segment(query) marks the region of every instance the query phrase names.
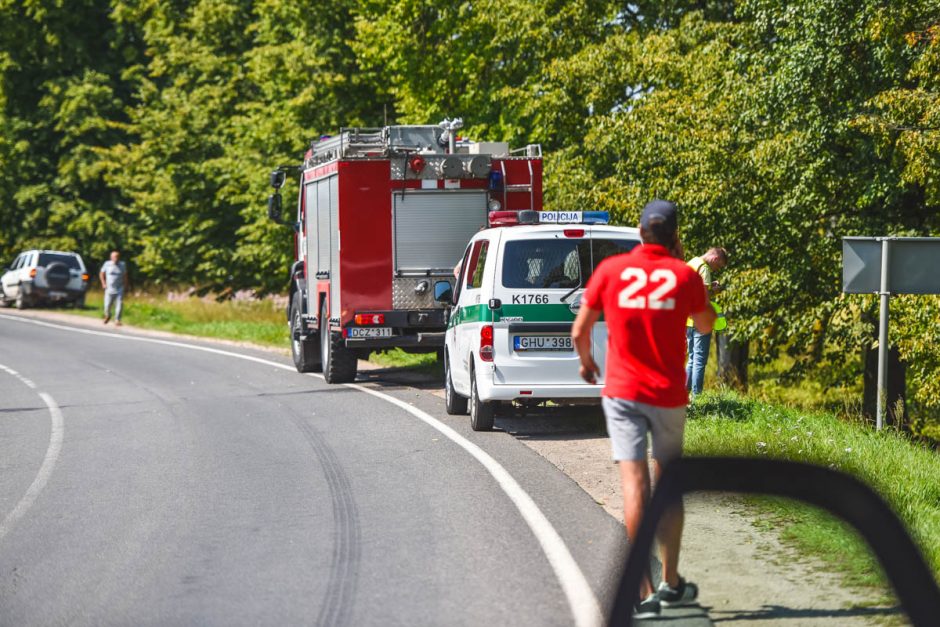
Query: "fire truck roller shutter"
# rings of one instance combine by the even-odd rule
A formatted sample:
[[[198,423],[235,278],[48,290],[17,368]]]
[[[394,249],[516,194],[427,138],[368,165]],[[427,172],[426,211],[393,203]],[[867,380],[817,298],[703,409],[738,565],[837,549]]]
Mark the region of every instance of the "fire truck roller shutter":
[[[341,313],[340,283],[341,279],[339,258],[341,242],[339,228],[339,219],[338,176],[333,176],[328,179],[329,209],[331,225],[330,238],[330,266],[332,270],[330,276],[330,317],[340,317]]]
[[[331,231],[329,197],[329,187],[326,180],[322,180],[312,184],[316,186],[316,204],[317,226],[316,232],[317,244],[317,264],[318,271],[326,271],[330,269],[330,235]]]
[[[452,275],[453,268],[470,238],[486,224],[486,211],[487,195],[484,190],[447,190],[443,191],[409,191],[404,194],[397,192],[393,193],[395,270],[404,274],[422,273],[430,271],[444,275]]]
[[[319,230],[317,222],[317,197],[317,188],[315,183],[311,183],[304,186],[304,207],[306,258],[307,268],[306,285],[316,287],[316,275],[319,268],[318,251],[318,238]],[[307,312],[311,315],[318,315],[319,311],[316,294],[308,290]]]

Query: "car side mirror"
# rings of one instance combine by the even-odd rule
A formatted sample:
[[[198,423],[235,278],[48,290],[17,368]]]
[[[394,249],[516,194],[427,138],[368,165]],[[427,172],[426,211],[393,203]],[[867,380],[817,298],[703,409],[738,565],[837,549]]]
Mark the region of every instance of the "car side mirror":
[[[453,298],[453,289],[449,281],[437,281],[434,285],[434,300],[440,303],[449,305],[452,304]]]
[[[927,562],[901,522],[887,504],[868,486],[851,476],[831,469],[803,463],[766,459],[728,458],[702,458],[677,459],[664,469],[641,522],[621,576],[608,622],[609,627],[633,625],[633,612],[643,577],[649,576],[650,556],[659,523],[669,508],[681,502],[683,494],[703,491],[775,496],[803,502],[829,512],[853,527],[873,552],[893,588],[910,623],[916,627],[934,625],[940,612],[940,591]]]

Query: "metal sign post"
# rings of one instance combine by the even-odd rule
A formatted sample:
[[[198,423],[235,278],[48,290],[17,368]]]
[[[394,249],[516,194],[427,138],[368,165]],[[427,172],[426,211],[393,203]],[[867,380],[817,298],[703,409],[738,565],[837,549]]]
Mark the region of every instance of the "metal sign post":
[[[881,245],[880,308],[879,328],[878,366],[877,377],[876,414],[876,430],[882,430],[885,410],[887,402],[887,375],[889,312],[889,301],[890,297],[889,286],[890,258],[890,238],[881,238]]]
[[[891,294],[940,294],[940,238],[922,237],[844,237],[843,242],[843,293],[877,293],[880,297],[879,343],[877,383],[876,428],[882,429],[887,402],[887,364],[889,344],[889,300]]]

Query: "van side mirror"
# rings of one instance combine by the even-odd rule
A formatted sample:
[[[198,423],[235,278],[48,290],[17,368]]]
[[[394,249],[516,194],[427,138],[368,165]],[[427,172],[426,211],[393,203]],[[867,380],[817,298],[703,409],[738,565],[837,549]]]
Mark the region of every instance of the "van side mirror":
[[[434,285],[434,300],[440,303],[449,305],[452,304],[453,298],[453,289],[449,281],[437,281]]]
[[[270,175],[270,182],[271,186],[277,190],[283,186],[286,179],[286,174],[282,169],[277,169],[272,171]]]

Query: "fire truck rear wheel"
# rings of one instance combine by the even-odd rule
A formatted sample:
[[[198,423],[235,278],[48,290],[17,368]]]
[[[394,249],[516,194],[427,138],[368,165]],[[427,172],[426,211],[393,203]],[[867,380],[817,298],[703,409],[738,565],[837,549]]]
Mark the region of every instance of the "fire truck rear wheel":
[[[445,376],[445,406],[446,412],[450,415],[466,415],[468,408],[468,399],[460,395],[454,390],[450,371],[449,362],[445,353],[444,360]]]
[[[322,366],[319,343],[314,339],[303,340],[299,338],[303,333],[302,306],[302,299],[300,291],[295,291],[291,303],[291,349],[294,365],[298,372],[319,372]]]
[[[325,380],[329,383],[344,383],[354,381],[357,373],[358,361],[354,352],[346,347],[341,333],[329,331],[329,316],[325,302],[321,309],[320,322],[320,331],[322,370]]]
[[[471,428],[475,431],[490,431],[493,429],[495,416],[495,403],[491,402],[485,402],[480,400],[475,376],[475,371],[471,370],[470,376],[471,386],[471,396],[469,400]]]

